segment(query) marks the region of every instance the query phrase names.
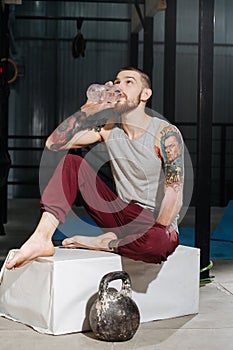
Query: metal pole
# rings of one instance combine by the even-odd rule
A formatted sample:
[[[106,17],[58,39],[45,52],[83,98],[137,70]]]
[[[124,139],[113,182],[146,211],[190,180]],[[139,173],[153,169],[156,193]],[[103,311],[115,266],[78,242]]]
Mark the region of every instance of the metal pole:
[[[221,127],[221,134],[220,153],[221,157],[220,158],[220,163],[219,190],[220,205],[223,206],[227,205],[226,204],[226,200],[227,200],[225,183],[226,173],[226,131],[226,127],[227,126],[223,125]]]
[[[167,0],[167,7],[165,13],[165,32],[164,55],[164,106],[163,115],[172,122],[176,121],[175,120],[175,97],[176,75],[176,24],[177,14],[176,16],[177,8],[177,0]]]
[[[198,117],[197,140],[197,172],[196,195],[196,219],[195,226],[196,230],[195,245],[201,249],[201,268],[208,267],[210,260],[210,218],[211,196],[211,180],[212,126],[213,98],[213,56],[214,34],[214,0],[199,0],[199,41],[198,64]],[[201,277],[205,278],[209,276],[209,272],[208,270],[203,273]]]
[[[137,68],[138,66],[138,60],[139,42],[139,34],[137,33],[131,33],[130,48],[130,65]]]
[[[153,86],[152,78],[153,74],[153,17],[147,17],[147,15],[144,19],[144,37],[143,56],[143,69],[146,74],[150,77],[152,85]],[[148,107],[151,107],[151,99],[148,103]]]
[[[0,235],[4,235],[5,233],[3,224],[7,222],[7,181],[8,173],[10,165],[10,157],[8,153],[8,102],[10,90],[7,81],[7,65],[2,65],[1,58],[8,58],[9,48],[9,38],[8,27],[9,9],[9,5],[5,5],[4,9],[0,3]]]

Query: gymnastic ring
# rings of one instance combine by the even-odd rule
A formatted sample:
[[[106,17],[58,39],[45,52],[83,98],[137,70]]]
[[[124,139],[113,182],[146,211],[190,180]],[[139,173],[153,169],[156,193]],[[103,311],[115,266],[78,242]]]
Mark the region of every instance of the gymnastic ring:
[[[1,60],[2,64],[4,62],[8,62],[13,66],[14,70],[14,74],[12,78],[8,80],[8,84],[9,84],[13,83],[16,79],[18,75],[18,69],[16,64],[13,59],[9,58],[2,58]]]

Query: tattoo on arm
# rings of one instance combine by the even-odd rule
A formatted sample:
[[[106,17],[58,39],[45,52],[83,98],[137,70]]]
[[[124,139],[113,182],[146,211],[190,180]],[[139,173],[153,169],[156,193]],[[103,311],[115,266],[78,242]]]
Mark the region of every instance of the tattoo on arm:
[[[50,148],[51,150],[55,151],[59,150],[62,146],[66,145],[73,137],[76,133],[82,130],[89,129],[89,130],[93,129],[98,132],[100,131],[102,127],[106,124],[108,120],[112,118],[116,121],[119,119],[119,116],[115,114],[111,107],[109,109],[96,113],[87,117],[86,116],[85,112],[79,111],[73,115],[62,122],[55,130],[50,136],[49,138],[52,144]]]
[[[161,130],[161,137],[160,142],[162,158],[163,158],[163,163],[165,178],[165,186],[172,186],[176,192],[180,191],[183,185],[184,171],[184,162],[183,141],[181,135],[179,131],[176,127],[172,125],[168,125]]]
[[[82,129],[82,125],[84,124],[85,118],[85,113],[84,113],[80,111],[73,115],[62,122],[54,131],[50,136],[50,139],[52,143],[51,150],[55,151],[60,149],[63,146],[68,143],[77,132]]]

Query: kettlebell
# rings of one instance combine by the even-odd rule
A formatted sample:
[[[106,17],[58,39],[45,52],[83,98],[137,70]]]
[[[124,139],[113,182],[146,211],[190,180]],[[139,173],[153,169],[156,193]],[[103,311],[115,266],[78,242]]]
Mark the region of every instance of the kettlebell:
[[[138,329],[140,322],[140,314],[137,305],[132,299],[131,281],[129,275],[123,271],[115,271],[104,275],[100,282],[98,296],[96,300],[93,304],[90,310],[89,319],[90,325],[93,332],[96,337],[102,340],[114,342],[126,341],[132,338]],[[122,287],[120,291],[117,291],[108,289],[108,285],[112,280],[122,279]]]

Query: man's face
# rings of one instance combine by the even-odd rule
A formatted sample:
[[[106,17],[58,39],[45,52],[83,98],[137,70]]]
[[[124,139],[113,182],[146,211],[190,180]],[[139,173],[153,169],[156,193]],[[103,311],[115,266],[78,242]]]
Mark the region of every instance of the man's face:
[[[176,137],[174,136],[169,136],[169,137],[165,139],[164,143],[165,149],[169,162],[173,162],[172,161],[180,156],[181,156],[181,149]]]
[[[114,85],[119,86],[119,87],[123,94],[119,101],[115,104],[114,111],[115,111],[121,114],[126,113],[134,109],[139,105],[140,101],[141,93],[143,89],[141,78],[139,73],[138,72],[129,70],[129,71],[125,70],[127,71],[121,71],[117,76],[114,82]]]

